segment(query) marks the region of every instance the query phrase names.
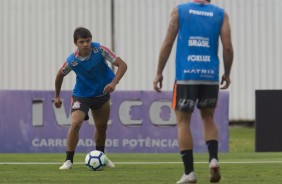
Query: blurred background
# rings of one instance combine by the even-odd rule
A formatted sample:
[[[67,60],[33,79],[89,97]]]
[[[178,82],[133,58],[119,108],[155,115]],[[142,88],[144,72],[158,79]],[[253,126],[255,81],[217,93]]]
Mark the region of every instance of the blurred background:
[[[143,90],[148,91],[153,90],[153,82],[156,70],[159,51],[166,32],[171,11],[175,5],[188,1],[182,0],[0,0],[0,20],[1,24],[0,33],[1,46],[0,89],[7,90],[54,90],[54,82],[57,71],[71,52],[75,49],[72,35],[75,28],[79,26],[83,26],[90,29],[93,35],[93,41],[97,41],[110,48],[128,64],[128,71],[116,90]],[[282,26],[282,0],[212,0],[213,3],[225,9],[229,15],[232,31],[232,36],[235,55],[231,78],[229,118],[231,122],[255,122],[255,90],[262,89],[282,89],[282,82],[282,61],[282,38],[281,34]],[[172,91],[174,76],[175,46],[164,72],[164,81],[163,90]],[[64,82],[62,90],[72,90],[76,76],[72,72]],[[222,58],[221,47],[218,55]],[[223,65],[221,62],[221,70]]]

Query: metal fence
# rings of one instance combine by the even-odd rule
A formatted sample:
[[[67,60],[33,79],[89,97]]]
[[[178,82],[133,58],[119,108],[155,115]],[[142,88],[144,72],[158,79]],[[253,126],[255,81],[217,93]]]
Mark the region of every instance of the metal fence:
[[[0,0],[0,19],[1,25],[0,32],[1,48],[0,89],[31,90],[53,90],[56,72],[67,56],[75,49],[72,39],[73,30],[79,26],[85,26],[92,31],[94,40],[114,49],[115,53],[125,60],[128,65],[128,71],[116,90],[153,90],[152,84],[155,74],[160,47],[166,31],[171,10],[177,3],[188,2],[183,0]],[[254,120],[255,94],[255,89],[282,89],[282,70],[282,57],[281,53],[282,47],[281,25],[282,15],[282,0],[258,0],[254,1],[248,0],[212,0],[213,3],[226,9],[230,17],[235,54],[235,58],[231,77],[232,83],[230,89],[230,120]],[[174,49],[164,72],[164,90],[171,90],[174,80],[174,67],[175,49]],[[71,90],[76,77],[71,73],[65,80],[63,86],[63,90]]]

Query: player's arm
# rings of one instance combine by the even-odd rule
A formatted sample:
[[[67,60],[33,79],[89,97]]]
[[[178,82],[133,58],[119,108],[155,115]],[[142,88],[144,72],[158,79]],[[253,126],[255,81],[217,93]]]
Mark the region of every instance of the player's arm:
[[[223,53],[224,69],[224,73],[222,77],[221,84],[224,85],[220,88],[223,89],[227,89],[229,86],[231,82],[230,77],[231,69],[233,61],[233,57],[234,57],[232,42],[231,37],[231,30],[229,22],[229,18],[226,12],[224,14],[224,19],[220,35],[223,48]]]
[[[105,93],[113,92],[114,91],[116,86],[119,82],[120,80],[124,75],[127,69],[127,65],[121,58],[116,56],[111,50],[106,47],[101,45],[101,53],[104,58],[118,68],[116,72],[115,76],[111,83],[105,86],[104,90],[104,94]]]
[[[119,56],[114,63],[113,61],[113,65],[119,68],[117,70],[115,76],[112,82],[112,83],[117,84],[118,84],[120,80],[124,75],[127,69],[127,65]]]
[[[164,40],[162,44],[159,56],[158,62],[157,73],[154,82],[154,88],[157,92],[161,92],[163,77],[162,73],[169,57],[174,43],[176,37],[178,33],[179,26],[178,19],[178,9],[176,6],[172,11],[169,24],[165,39]]]
[[[65,62],[61,67],[58,72],[56,76],[55,83],[55,95],[54,104],[56,108],[60,108],[62,104],[62,102],[60,98],[60,94],[61,88],[63,81],[64,77],[72,70],[68,63],[69,62]]]

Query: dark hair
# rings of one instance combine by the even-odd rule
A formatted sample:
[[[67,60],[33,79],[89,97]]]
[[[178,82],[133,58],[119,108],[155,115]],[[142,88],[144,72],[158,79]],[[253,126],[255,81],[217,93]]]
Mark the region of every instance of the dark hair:
[[[205,0],[210,3],[212,1],[210,0]]]
[[[87,38],[91,38],[92,40],[92,35],[90,31],[87,29],[83,27],[79,27],[77,28],[76,28],[73,35],[74,43],[76,43],[79,38],[83,38],[83,39]]]

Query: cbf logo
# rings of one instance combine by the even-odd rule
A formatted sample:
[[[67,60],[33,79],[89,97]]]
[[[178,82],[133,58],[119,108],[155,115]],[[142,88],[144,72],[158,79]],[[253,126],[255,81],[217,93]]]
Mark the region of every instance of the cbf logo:
[[[71,64],[73,66],[77,66],[79,64],[75,61],[72,61]]]
[[[98,49],[99,48],[95,47],[94,46],[93,51],[95,54],[98,53]]]

